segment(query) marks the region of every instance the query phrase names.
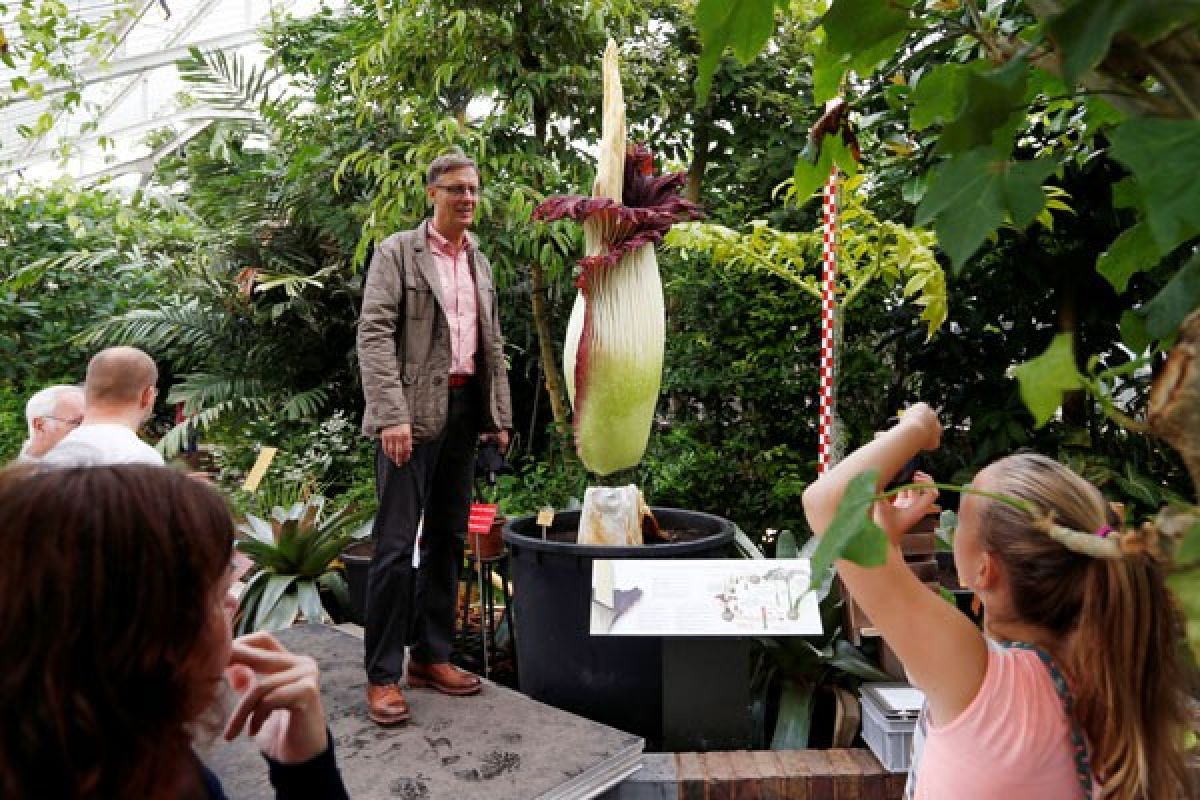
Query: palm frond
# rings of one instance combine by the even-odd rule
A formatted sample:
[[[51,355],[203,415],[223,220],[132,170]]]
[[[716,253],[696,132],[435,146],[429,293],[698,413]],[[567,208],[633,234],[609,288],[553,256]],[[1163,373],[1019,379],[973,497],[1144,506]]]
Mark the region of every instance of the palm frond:
[[[195,223],[203,224],[203,219],[187,204],[170,192],[164,190],[151,188],[143,191],[143,195],[149,205],[155,205],[167,213],[186,218]]]
[[[196,433],[207,428],[219,419],[222,414],[234,407],[237,403],[233,401],[200,411],[176,425],[163,436],[156,446],[165,459],[171,458],[178,454]]]
[[[297,420],[317,416],[328,401],[329,393],[327,387],[318,387],[301,391],[291,395],[282,405],[282,411],[285,417],[290,420]]]
[[[251,66],[240,54],[217,50],[205,51],[194,47],[189,49],[189,57],[176,62],[181,78],[192,87],[197,98],[217,109],[253,111],[268,121],[283,112],[284,93],[280,91],[272,95],[272,88],[281,77],[280,73]]]
[[[288,297],[297,297],[306,287],[312,287],[319,290],[325,287],[321,279],[329,270],[323,270],[316,275],[302,275],[286,273],[261,273],[255,285],[255,292],[264,293],[281,287]]]
[[[258,405],[267,402],[270,389],[261,379],[206,372],[194,372],[186,375],[177,383],[171,387],[167,399],[169,403],[184,403],[183,414],[193,414],[201,411],[230,403],[240,403],[247,406]]]
[[[152,309],[137,309],[109,319],[99,321],[78,335],[75,340],[78,344],[91,347],[114,344],[133,344],[161,353],[169,353],[175,357],[177,366],[187,366],[204,360],[219,344],[230,339],[231,316],[216,312],[211,306],[202,306],[197,299],[191,298],[174,305],[165,305]]]

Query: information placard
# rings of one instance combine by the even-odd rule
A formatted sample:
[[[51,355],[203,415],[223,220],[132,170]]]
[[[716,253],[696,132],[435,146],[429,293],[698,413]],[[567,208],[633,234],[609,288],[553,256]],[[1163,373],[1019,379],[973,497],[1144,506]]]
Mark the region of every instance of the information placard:
[[[811,566],[808,559],[638,559],[598,560],[593,561],[590,631],[591,635],[668,636],[814,635],[823,632],[816,595],[808,590]]]

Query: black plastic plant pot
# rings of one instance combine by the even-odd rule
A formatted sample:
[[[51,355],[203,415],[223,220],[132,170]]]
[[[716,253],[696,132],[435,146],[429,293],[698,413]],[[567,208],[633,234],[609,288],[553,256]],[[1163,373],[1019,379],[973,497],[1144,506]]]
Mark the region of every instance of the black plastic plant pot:
[[[343,562],[350,596],[350,607],[347,611],[348,621],[365,626],[367,585],[370,565],[374,552],[374,541],[369,539],[352,544],[341,553],[340,557]]]
[[[661,529],[676,538],[673,542],[635,546],[596,546],[576,544],[579,511],[557,513],[544,541],[533,516],[512,519],[505,525],[503,534],[511,555],[519,691],[537,700],[640,736],[653,748],[662,736],[662,636],[593,636],[589,633],[592,568],[595,559],[726,558],[736,529],[730,521],[713,515],[680,509],[654,508],[654,514]]]

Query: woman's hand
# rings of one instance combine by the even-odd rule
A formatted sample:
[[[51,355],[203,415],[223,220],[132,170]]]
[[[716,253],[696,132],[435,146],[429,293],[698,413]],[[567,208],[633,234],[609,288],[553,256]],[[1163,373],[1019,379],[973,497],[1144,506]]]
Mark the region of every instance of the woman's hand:
[[[290,653],[269,633],[258,632],[234,639],[230,663],[225,673],[239,699],[223,734],[230,741],[246,729],[266,755],[281,763],[292,764],[305,762],[325,751],[329,745],[325,716],[320,696],[318,667],[311,657]]]
[[[903,489],[888,500],[883,500],[876,503],[874,509],[874,521],[884,530],[892,544],[898,544],[901,537],[910,530],[925,516],[936,508],[935,503],[939,492],[934,486]],[[932,484],[932,477],[925,472],[917,471],[912,478],[914,483]]]

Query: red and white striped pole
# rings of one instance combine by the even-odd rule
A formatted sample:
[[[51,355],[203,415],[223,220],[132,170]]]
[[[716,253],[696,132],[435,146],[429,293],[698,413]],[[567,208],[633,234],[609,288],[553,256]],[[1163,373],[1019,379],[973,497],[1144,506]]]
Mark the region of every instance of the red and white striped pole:
[[[818,475],[822,474],[832,465],[835,403],[836,351],[836,300],[835,293],[837,274],[836,238],[838,222],[837,192],[838,188],[838,169],[835,165],[824,186],[822,207],[823,217],[821,322],[819,384]]]

